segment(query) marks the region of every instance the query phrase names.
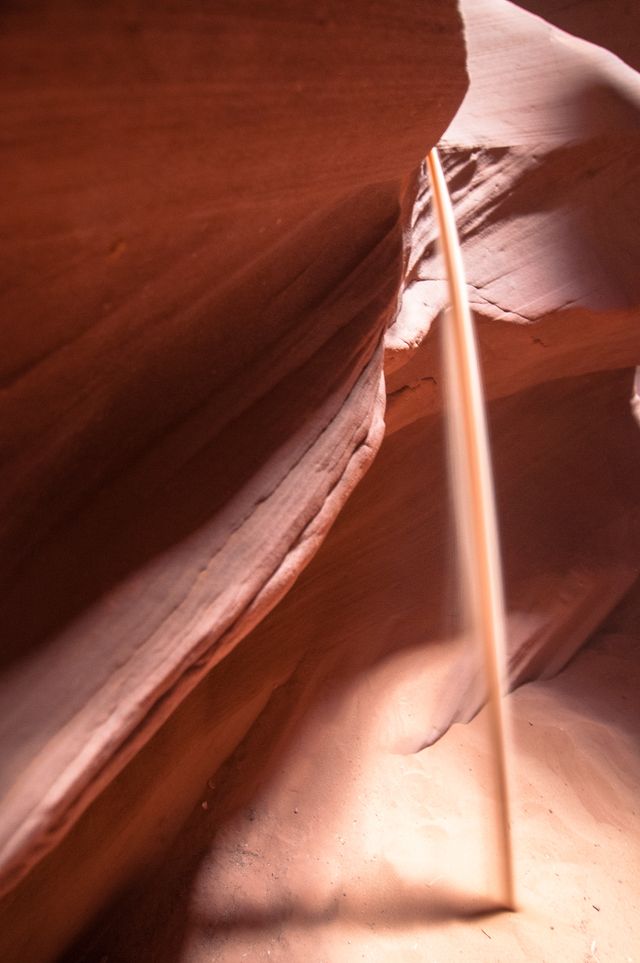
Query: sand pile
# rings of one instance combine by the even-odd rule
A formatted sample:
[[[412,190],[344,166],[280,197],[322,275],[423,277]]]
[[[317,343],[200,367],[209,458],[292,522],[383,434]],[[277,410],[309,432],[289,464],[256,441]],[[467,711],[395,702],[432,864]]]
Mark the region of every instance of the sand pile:
[[[637,619],[640,597],[637,591],[561,674],[551,681],[526,684],[509,697],[513,720],[513,812],[519,908],[515,914],[496,912],[493,895],[492,808],[487,765],[489,749],[483,711],[471,724],[453,726],[435,745],[416,752],[405,751],[408,732],[419,740],[429,679],[429,652],[404,653],[383,661],[354,679],[314,677],[312,664],[302,667],[289,686],[286,716],[275,704],[206,791],[179,844],[161,868],[159,876],[130,902],[87,959],[117,961],[314,961],[503,961],[637,961],[640,936],[638,797],[640,786],[640,724]]]

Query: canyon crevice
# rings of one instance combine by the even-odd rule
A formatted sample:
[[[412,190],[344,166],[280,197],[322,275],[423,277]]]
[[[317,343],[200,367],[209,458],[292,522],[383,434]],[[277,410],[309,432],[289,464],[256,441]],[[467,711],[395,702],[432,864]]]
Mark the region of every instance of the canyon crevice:
[[[192,3],[133,12],[110,2],[91,12],[71,1],[6,7],[0,39],[7,199],[2,216],[4,354],[1,375],[0,593],[5,640],[1,655],[0,956],[9,961],[82,960],[121,963],[257,959],[338,961],[442,958],[453,939],[465,960],[538,959],[550,944],[542,891],[562,909],[556,948],[569,960],[615,960],[640,938],[632,910],[640,861],[633,800],[640,776],[638,709],[628,701],[637,677],[640,437],[630,402],[639,351],[640,82],[631,53],[626,62],[504,0],[427,3]],[[445,446],[438,334],[448,297],[422,158],[438,142],[454,204],[482,357],[505,570],[516,763],[518,856],[524,911],[495,922],[498,952],[473,914],[490,912],[487,758],[480,668],[461,626]],[[608,859],[617,860],[620,911],[592,933],[575,907],[588,867],[601,890],[609,884]],[[589,39],[593,2],[583,31],[548,2],[537,12]],[[570,861],[577,860],[562,887],[540,860]],[[614,51],[628,51],[622,13]],[[564,811],[549,828],[541,812]]]

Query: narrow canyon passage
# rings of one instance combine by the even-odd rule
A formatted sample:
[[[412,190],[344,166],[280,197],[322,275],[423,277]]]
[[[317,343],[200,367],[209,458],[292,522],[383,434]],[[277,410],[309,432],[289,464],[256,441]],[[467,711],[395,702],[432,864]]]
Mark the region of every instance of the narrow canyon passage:
[[[0,626],[0,963],[397,963],[640,963],[640,659],[640,446],[638,385],[640,357],[640,2],[626,0],[187,0],[184,4],[34,0],[0,8],[0,65],[6,200],[0,207]],[[513,826],[517,911],[499,912],[498,846],[485,689],[461,585],[446,436],[449,379],[439,351],[449,292],[426,156],[441,157],[467,277],[459,302],[469,301],[481,358],[505,580],[508,706],[513,715]]]

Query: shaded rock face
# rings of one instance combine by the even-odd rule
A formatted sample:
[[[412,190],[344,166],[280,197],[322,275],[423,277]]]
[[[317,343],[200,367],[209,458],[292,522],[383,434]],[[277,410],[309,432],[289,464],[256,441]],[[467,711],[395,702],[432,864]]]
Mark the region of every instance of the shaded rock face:
[[[4,638],[0,683],[1,717],[0,885],[4,888],[2,958],[45,959],[56,953],[150,850],[158,849],[193,801],[194,787],[154,798],[153,818],[125,792],[104,807],[110,832],[89,812],[83,847],[74,851],[73,834],[53,873],[46,859],[93,800],[148,741],[194,687],[278,601],[320,545],[339,509],[373,457],[383,433],[382,338],[396,310],[405,257],[404,241],[421,157],[442,135],[460,103],[467,84],[461,19],[455,4],[254,2],[155,4],[149,12],[111,2],[93,9],[72,1],[63,3],[7,4],[1,14],[4,198],[1,218],[3,355],[1,377],[0,601]],[[224,757],[259,711],[274,684],[266,677],[218,734],[217,753]],[[175,742],[160,741],[174,762],[189,756],[183,729]],[[48,926],[34,927],[33,905],[40,905]],[[126,835],[132,816],[140,832]]]
[[[637,70],[640,69],[640,9],[634,0],[581,0],[580,4],[569,0],[518,0],[518,5],[539,16],[563,30],[610,50]]]
[[[282,922],[307,882],[284,864],[303,866],[315,837],[322,838],[327,863],[303,895],[302,919],[339,916],[336,882],[349,853],[321,828],[356,791],[353,774],[370,751],[414,758],[483,703],[476,667],[460,630],[447,490],[436,317],[447,300],[427,186],[418,161],[451,122],[466,88],[461,28],[453,5],[397,3],[302,8],[295,4],[192,6],[189,23],[161,7],[150,19],[124,19],[109,6],[91,20],[71,5],[36,14],[6,11],[6,99],[16,123],[10,257],[42,279],[41,285],[14,284],[8,295],[16,325],[6,372],[7,433],[5,622],[12,627],[3,680],[7,796],[0,816],[7,892],[2,905],[2,956],[18,960],[50,959],[185,826],[154,879],[133,892],[89,951],[89,959],[160,960],[238,959],[241,952],[284,960],[313,958],[308,942],[293,942]],[[639,435],[630,414],[631,366],[638,362],[638,80],[628,67],[501,0],[463,3],[471,87],[443,141],[443,159],[455,205],[484,365],[504,547],[512,683],[557,673],[637,578]],[[364,907],[388,904],[394,889],[416,902],[392,873]],[[371,462],[382,437],[382,355],[386,376],[386,440],[333,527],[338,511]],[[235,919],[254,933],[271,920],[266,944],[235,940]],[[48,54],[52,27],[78,47]],[[255,727],[221,772],[213,775],[257,717]],[[290,793],[303,793],[308,821],[291,803]],[[25,197],[45,200],[28,218]],[[408,781],[390,785],[400,805]],[[249,893],[231,906],[219,893]],[[35,904],[48,921],[33,931]],[[25,97],[36,112],[26,126]],[[29,320],[43,317],[37,340]]]

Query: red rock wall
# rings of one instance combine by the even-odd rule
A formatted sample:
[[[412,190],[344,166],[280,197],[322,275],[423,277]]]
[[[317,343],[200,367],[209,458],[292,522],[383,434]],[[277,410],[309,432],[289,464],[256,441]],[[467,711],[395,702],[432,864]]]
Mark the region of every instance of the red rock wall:
[[[0,877],[5,893],[3,958],[50,959],[149,849],[161,847],[166,834],[138,819],[145,806],[106,804],[108,835],[95,829],[79,852],[70,843],[51,878],[41,861],[205,676],[275,604],[318,548],[345,499],[370,462],[382,436],[382,336],[395,311],[404,262],[404,236],[420,160],[445,130],[467,87],[461,22],[455,4],[242,2],[135,5],[107,3],[96,8],[70,3],[7,4],[0,14],[4,188],[1,229],[3,355],[0,406],[3,473],[0,485],[0,603],[2,607]],[[214,750],[222,756],[239,738],[271,690],[265,678]],[[155,820],[173,825],[186,804],[153,786]],[[133,818],[143,834],[126,845],[122,826]],[[48,926],[34,925],[33,906],[40,905]],[[30,869],[39,865],[22,889],[14,890]]]

